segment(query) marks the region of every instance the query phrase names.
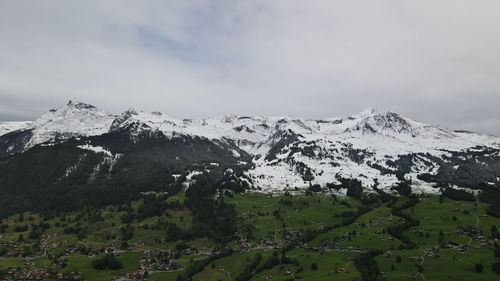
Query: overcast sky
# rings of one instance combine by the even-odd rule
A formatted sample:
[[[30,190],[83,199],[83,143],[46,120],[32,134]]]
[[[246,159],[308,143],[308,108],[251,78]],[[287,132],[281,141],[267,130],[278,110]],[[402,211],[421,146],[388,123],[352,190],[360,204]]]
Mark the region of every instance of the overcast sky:
[[[467,129],[500,135],[500,0],[425,0],[411,1],[391,0],[300,1],[288,0],[168,1],[78,0],[44,1],[5,0],[0,2],[0,121],[34,119],[49,109],[63,105],[70,99],[85,101],[116,114],[130,107],[149,111],[158,110],[174,117],[202,117],[232,113],[240,115],[287,115],[314,118],[344,116],[356,113],[368,107],[374,107],[380,111],[394,111],[421,121],[443,125],[453,129]]]

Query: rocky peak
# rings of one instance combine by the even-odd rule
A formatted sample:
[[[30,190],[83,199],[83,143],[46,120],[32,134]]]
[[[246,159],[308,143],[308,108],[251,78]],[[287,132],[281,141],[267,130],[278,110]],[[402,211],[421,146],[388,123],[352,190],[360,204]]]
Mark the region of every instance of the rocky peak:
[[[68,107],[72,107],[78,109],[95,109],[97,108],[93,105],[85,103],[78,101],[69,100],[69,101],[66,106]]]

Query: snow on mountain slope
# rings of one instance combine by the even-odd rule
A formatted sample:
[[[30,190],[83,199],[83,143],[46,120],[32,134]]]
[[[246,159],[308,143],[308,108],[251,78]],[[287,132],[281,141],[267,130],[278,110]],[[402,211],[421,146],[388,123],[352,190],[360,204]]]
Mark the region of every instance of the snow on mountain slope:
[[[107,113],[94,106],[80,102],[69,101],[68,104],[58,109],[51,110],[30,124],[31,125],[26,128],[32,130],[33,136],[27,144],[28,147],[51,140],[64,139],[75,136],[87,136],[100,135],[108,132],[115,116]]]
[[[0,122],[0,136],[8,133],[14,131],[23,129],[27,127],[31,124],[31,121],[19,121],[17,122]]]
[[[282,190],[287,188],[304,187],[317,183],[324,185],[331,182],[336,182],[336,176],[359,178],[366,186],[372,185],[375,178],[379,181],[382,187],[388,187],[399,181],[398,173],[410,178],[426,192],[431,190],[430,183],[417,178],[424,174],[436,176],[442,166],[457,160],[463,161],[455,166],[459,167],[468,160],[468,154],[456,156],[460,153],[470,153],[473,148],[482,151],[486,148],[491,148],[498,152],[500,148],[500,139],[493,136],[468,132],[455,132],[442,127],[419,122],[392,112],[380,113],[373,109],[368,109],[358,114],[344,118],[332,118],[317,120],[289,117],[270,117],[229,115],[202,119],[176,119],[158,112],[148,113],[132,109],[126,111],[117,117],[107,113],[91,105],[70,101],[67,105],[56,110],[52,110],[24,128],[32,133],[24,149],[40,143],[78,136],[97,136],[105,133],[126,129],[132,140],[136,140],[138,135],[146,132],[160,132],[169,138],[180,136],[196,136],[216,142],[232,143],[253,157],[253,167],[245,172],[246,176],[253,181],[253,187],[267,191]],[[235,158],[239,158],[239,151],[232,151]],[[487,157],[498,157],[490,153]],[[476,161],[487,161],[479,157]]]
[[[66,105],[58,109],[52,109],[35,121],[27,123],[16,131],[11,134],[5,135],[0,135],[0,157],[15,154],[26,150],[38,144],[49,142],[66,140],[73,137],[82,137],[100,135],[108,132],[111,125],[116,116],[107,113],[94,106],[80,102],[69,101]]]
[[[472,133],[456,132],[440,127],[419,122],[392,112],[379,113],[373,109],[368,109],[359,114],[344,118],[334,118],[318,120],[288,117],[253,117],[230,115],[205,119],[176,119],[157,113],[146,113],[134,110],[127,111],[113,123],[112,130],[133,125],[136,133],[143,131],[161,131],[167,136],[186,135],[231,141],[240,148],[254,156],[254,168],[247,171],[247,175],[253,180],[255,186],[267,190],[274,190],[289,187],[301,187],[308,186],[310,182],[324,184],[335,181],[335,175],[360,178],[366,185],[371,185],[376,177],[382,185],[390,186],[398,181],[396,175],[387,172],[396,170],[387,164],[396,161],[402,156],[410,154],[423,154],[413,157],[409,166],[408,176],[428,189],[430,184],[418,181],[417,176],[423,173],[436,174],[438,170],[437,160],[421,155],[430,155],[439,159],[453,151],[458,151],[477,146],[494,146],[499,139],[488,135]]]
[[[309,185],[307,178],[313,178],[312,183],[324,184],[335,181],[336,174],[346,177],[354,177],[360,179],[367,186],[372,185],[375,178],[384,186],[390,186],[398,181],[397,175],[383,171],[394,169],[387,165],[387,161],[397,161],[402,155],[415,154],[427,154],[440,158],[449,151],[458,151],[477,146],[495,146],[498,138],[491,136],[472,133],[456,133],[438,126],[429,125],[389,112],[385,114],[381,114],[371,109],[347,118],[327,121],[315,120],[291,119],[274,127],[278,130],[289,130],[297,135],[295,139],[280,149],[274,160],[263,158],[255,159],[256,167],[252,170],[248,171],[248,175],[254,180],[255,185],[270,191],[278,187],[304,187]],[[418,180],[417,176],[423,173],[436,174],[438,165],[431,159],[421,156],[411,160],[409,176],[426,191],[430,191],[430,184]],[[271,144],[264,142],[257,145],[271,147]]]
[[[145,131],[160,131],[169,137],[176,135],[184,135],[197,136],[212,139],[228,139],[235,142],[241,148],[250,150],[255,144],[268,137],[271,131],[266,119],[257,117],[255,118],[231,116],[218,117],[207,119],[186,119],[182,120],[169,117],[158,112],[148,113],[131,109],[125,112],[112,123],[111,131],[118,130],[121,128],[133,127],[134,136]]]

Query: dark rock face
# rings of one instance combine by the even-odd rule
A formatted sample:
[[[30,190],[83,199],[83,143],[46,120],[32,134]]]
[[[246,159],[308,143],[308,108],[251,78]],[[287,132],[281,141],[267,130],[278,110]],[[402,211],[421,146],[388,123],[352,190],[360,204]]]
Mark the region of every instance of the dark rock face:
[[[496,185],[500,184],[500,161],[499,150],[497,149],[485,147],[477,147],[461,152],[449,152],[452,156],[445,156],[443,161],[439,162],[440,166],[437,174],[435,175],[424,174],[419,176],[420,179],[430,182],[433,182],[443,184],[451,184],[476,189],[484,183],[490,183]]]
[[[406,174],[410,173],[413,161],[418,158],[421,164],[426,166],[431,169],[437,169],[437,174],[423,173],[417,177],[425,182],[431,182],[442,185],[456,185],[476,189],[480,187],[483,183],[490,183],[494,185],[500,184],[500,158],[498,155],[499,150],[486,147],[477,147],[472,150],[459,152],[453,151],[446,151],[452,156],[443,155],[443,159],[429,154],[420,153],[416,154],[401,155],[395,160],[388,160],[386,164],[393,169],[388,169],[376,164],[372,164],[371,167],[378,169],[384,174],[392,174],[404,176]]]
[[[267,161],[271,161],[275,159],[276,159],[276,155],[279,153],[287,146],[298,140],[298,136],[293,132],[290,130],[286,131],[282,131],[278,132],[272,136],[273,144],[271,148],[265,158]]]

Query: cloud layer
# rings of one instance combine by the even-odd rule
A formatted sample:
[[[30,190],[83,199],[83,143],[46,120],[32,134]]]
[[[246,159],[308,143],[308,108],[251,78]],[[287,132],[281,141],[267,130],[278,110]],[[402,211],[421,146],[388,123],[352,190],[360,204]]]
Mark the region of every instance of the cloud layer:
[[[500,2],[496,0],[470,1],[466,0],[414,1],[383,0],[379,1],[296,1],[292,0],[274,1],[261,0],[249,1],[101,1],[43,0],[35,1],[13,0],[0,2],[0,120],[18,120],[35,118],[51,107],[61,105],[71,98],[86,101],[117,113],[130,106],[150,111],[158,110],[175,117],[198,117],[235,113],[243,115],[291,115],[314,118],[344,116],[372,106],[380,110],[392,110],[426,122],[440,124],[455,129],[465,129],[500,134],[500,30]]]

